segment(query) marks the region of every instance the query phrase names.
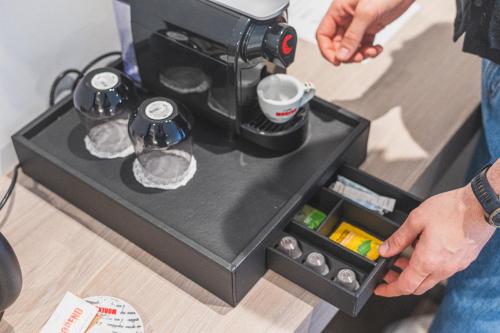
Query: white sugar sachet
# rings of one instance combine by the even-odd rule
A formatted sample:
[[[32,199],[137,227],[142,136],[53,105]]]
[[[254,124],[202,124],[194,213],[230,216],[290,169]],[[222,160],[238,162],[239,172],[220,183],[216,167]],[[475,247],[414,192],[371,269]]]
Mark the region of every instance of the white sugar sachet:
[[[50,318],[40,332],[41,333],[52,333],[56,332],[77,333],[85,333],[94,321],[98,312],[98,308],[72,294],[67,292]]]
[[[369,209],[377,212],[383,215],[394,211],[396,203],[395,199],[380,195],[367,188],[348,179],[339,175],[337,181],[330,186],[330,189],[347,198],[352,200]]]

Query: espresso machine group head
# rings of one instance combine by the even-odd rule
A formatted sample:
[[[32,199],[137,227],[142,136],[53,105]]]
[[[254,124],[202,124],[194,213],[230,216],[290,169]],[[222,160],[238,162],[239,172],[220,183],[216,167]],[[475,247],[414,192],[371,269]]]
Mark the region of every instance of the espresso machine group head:
[[[289,65],[294,61],[297,44],[297,34],[294,28],[287,24],[287,11],[289,0],[131,0],[132,28],[136,56],[143,87],[150,92],[178,100],[192,110],[196,117],[210,121],[216,126],[232,135],[240,136],[258,145],[277,151],[289,151],[297,148],[304,142],[307,135],[308,120],[307,111],[302,109],[291,121],[284,124],[274,124],[264,116],[258,105],[257,85],[266,76],[277,73],[284,73]]]

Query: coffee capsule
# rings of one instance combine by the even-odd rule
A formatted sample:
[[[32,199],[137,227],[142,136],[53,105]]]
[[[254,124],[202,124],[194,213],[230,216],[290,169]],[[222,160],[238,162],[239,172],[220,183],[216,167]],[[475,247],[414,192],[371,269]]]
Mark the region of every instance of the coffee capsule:
[[[133,148],[129,138],[127,128],[129,116],[138,106],[138,94],[132,81],[123,73],[113,68],[101,68],[90,72],[79,82],[75,90],[73,99],[74,105],[87,132],[85,139],[85,145],[88,151],[96,157],[109,159],[128,156],[133,153]]]
[[[297,259],[301,257],[302,256],[302,252],[299,245],[297,241],[294,237],[288,236],[284,236],[281,240],[279,244],[279,249],[293,259]]]
[[[338,272],[338,273],[335,279],[336,283],[337,282],[346,288],[352,291],[357,291],[360,287],[360,285],[357,279],[356,274],[353,270],[349,269],[343,269]]]
[[[329,272],[329,268],[327,264],[326,263],[325,257],[321,253],[315,252],[311,252],[307,257],[305,263],[305,265],[322,275],[327,275]]]

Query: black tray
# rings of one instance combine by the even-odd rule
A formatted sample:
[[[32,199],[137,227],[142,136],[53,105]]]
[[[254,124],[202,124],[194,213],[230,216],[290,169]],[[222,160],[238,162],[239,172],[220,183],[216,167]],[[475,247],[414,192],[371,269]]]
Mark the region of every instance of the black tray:
[[[160,191],[145,189],[135,181],[131,171],[132,158],[109,160],[100,160],[93,157],[85,150],[83,143],[84,131],[73,108],[71,99],[67,98],[43,114],[13,136],[14,145],[25,173],[112,228],[230,304],[235,306],[266,271],[266,248],[272,244],[290,219],[303,203],[321,188],[344,163],[358,165],[365,159],[369,127],[368,121],[317,98],[310,103],[310,136],[305,145],[295,152],[282,156],[242,141],[225,139],[214,127],[202,122],[195,123],[194,138],[194,153],[198,161],[198,173],[186,187],[173,191]]]

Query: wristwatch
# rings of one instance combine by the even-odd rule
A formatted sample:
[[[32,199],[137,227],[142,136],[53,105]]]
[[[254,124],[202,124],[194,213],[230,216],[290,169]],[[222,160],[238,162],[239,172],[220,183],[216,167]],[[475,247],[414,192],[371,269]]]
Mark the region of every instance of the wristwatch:
[[[490,184],[487,178],[487,173],[489,169],[492,165],[491,164],[482,169],[481,171],[472,181],[471,185],[475,196],[478,200],[483,208],[484,209],[486,222],[495,227],[500,229],[500,198]]]

